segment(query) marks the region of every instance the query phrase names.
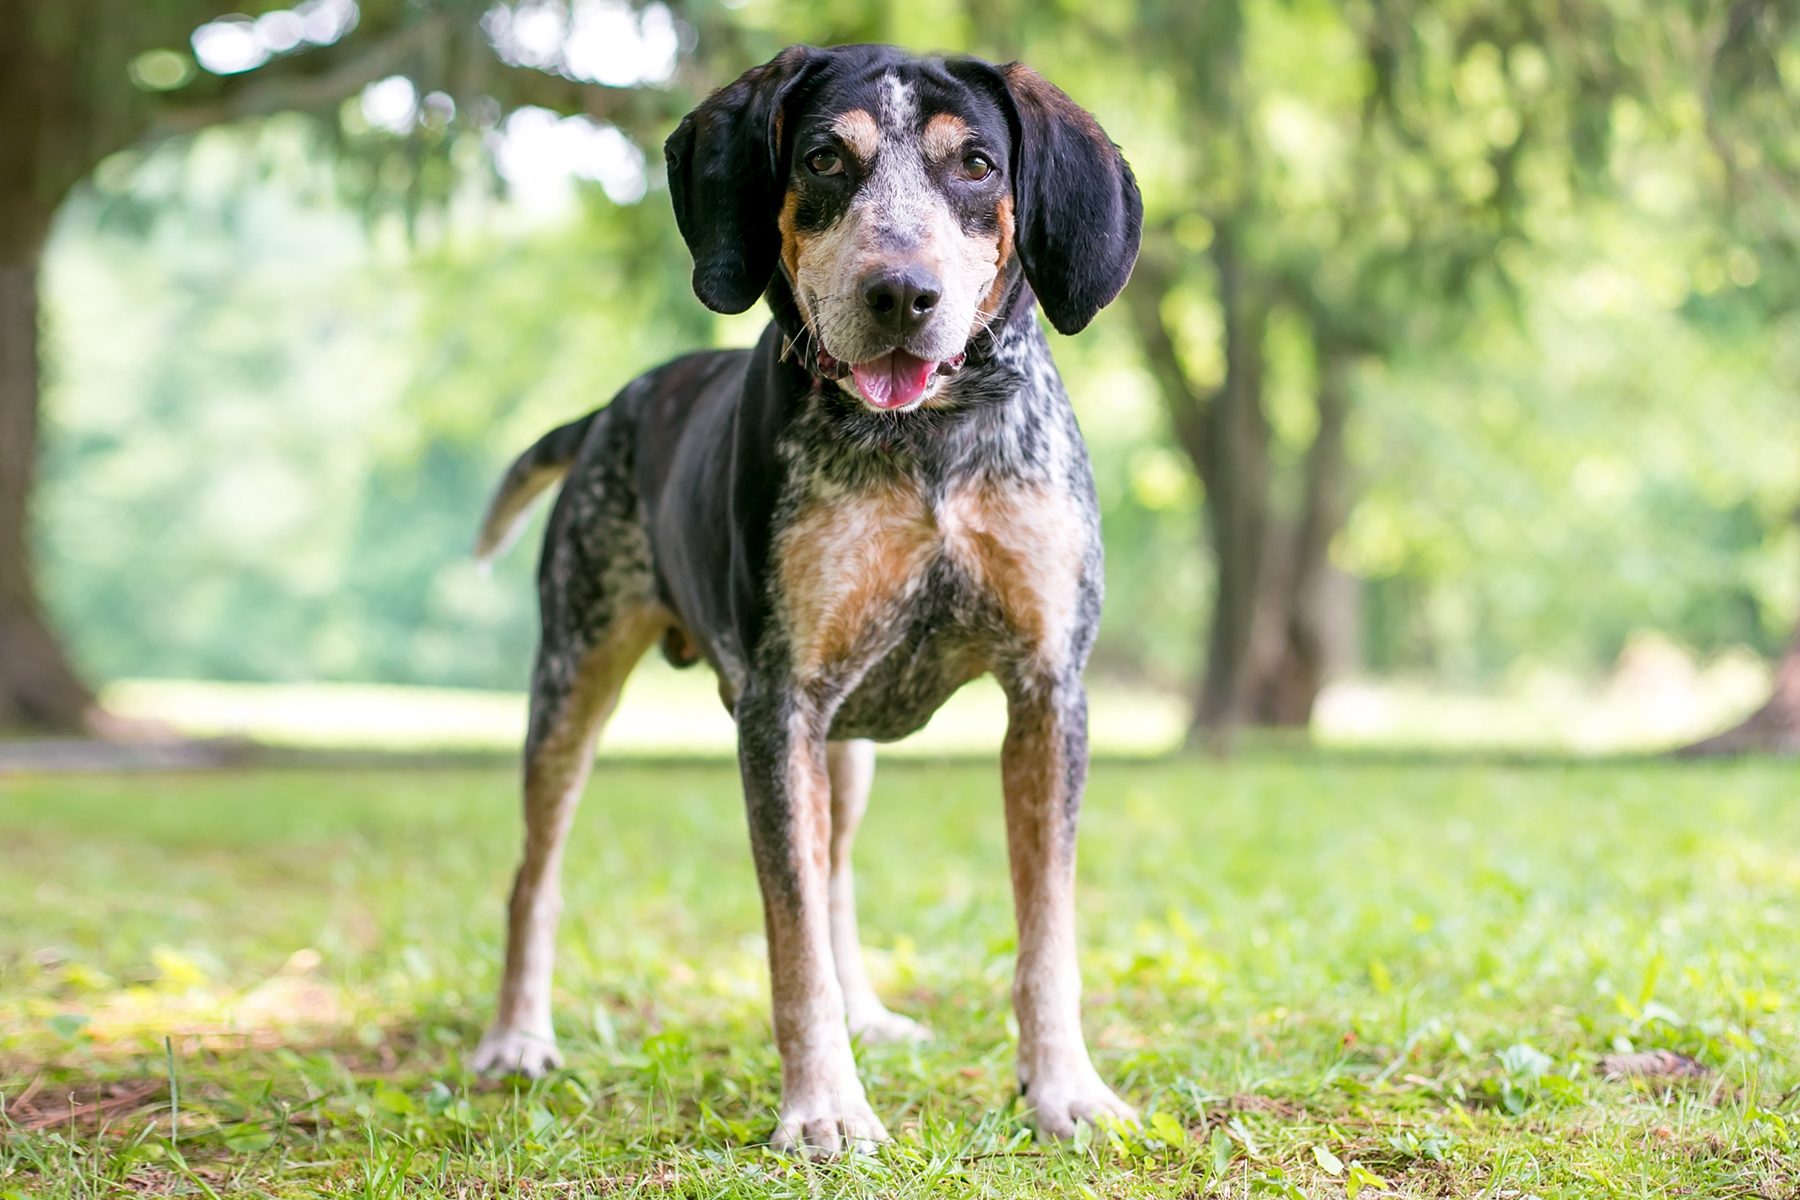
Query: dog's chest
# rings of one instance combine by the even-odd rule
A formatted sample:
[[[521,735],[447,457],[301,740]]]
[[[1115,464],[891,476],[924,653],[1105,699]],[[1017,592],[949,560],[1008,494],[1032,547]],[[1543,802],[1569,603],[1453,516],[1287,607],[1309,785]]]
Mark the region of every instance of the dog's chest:
[[[834,736],[897,737],[920,724],[960,684],[1013,657],[1061,658],[1073,639],[1084,572],[1091,562],[1094,531],[1076,497],[1050,483],[1011,479],[951,484],[934,495],[910,480],[857,490],[822,486],[799,502],[778,538],[776,603],[797,682],[838,688],[844,695]]]

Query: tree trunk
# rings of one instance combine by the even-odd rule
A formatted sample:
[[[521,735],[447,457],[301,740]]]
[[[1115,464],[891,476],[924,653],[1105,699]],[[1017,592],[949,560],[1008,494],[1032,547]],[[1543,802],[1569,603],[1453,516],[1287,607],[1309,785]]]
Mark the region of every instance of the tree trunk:
[[[1226,370],[1222,385],[1210,393],[1197,390],[1188,381],[1177,345],[1165,321],[1161,307],[1179,277],[1178,250],[1164,239],[1144,248],[1127,299],[1147,365],[1155,377],[1175,436],[1206,492],[1205,535],[1214,563],[1215,601],[1205,636],[1205,667],[1194,694],[1187,744],[1222,744],[1247,717],[1246,667],[1256,633],[1269,523],[1269,429],[1263,407],[1262,386],[1266,310],[1253,292],[1232,222],[1216,219],[1210,254],[1215,267],[1224,322]]]
[[[29,502],[35,480],[39,421],[38,272],[54,205],[32,189],[28,181],[3,181],[16,193],[0,200],[0,728],[77,733],[87,727],[95,699],[73,668],[47,618],[38,593],[30,540]]]
[[[1770,754],[1800,754],[1800,623],[1794,634],[1776,664],[1772,692],[1766,703],[1735,726],[1676,751],[1682,757],[1726,756],[1757,753]]]
[[[1154,377],[1177,440],[1201,480],[1206,500],[1205,540],[1214,562],[1215,602],[1205,636],[1205,667],[1195,691],[1187,744],[1225,746],[1237,728],[1247,724],[1305,726],[1343,637],[1345,590],[1329,565],[1329,548],[1347,513],[1349,498],[1345,444],[1354,349],[1314,322],[1318,428],[1305,458],[1300,505],[1290,518],[1276,514],[1272,494],[1271,432],[1264,407],[1264,361],[1268,306],[1252,278],[1230,220],[1216,220],[1212,247],[1225,333],[1225,378],[1210,394],[1191,386],[1161,307],[1179,277],[1178,254],[1168,241],[1154,238],[1145,248],[1126,298],[1146,364]]]
[[[1268,648],[1254,656],[1251,716],[1258,725],[1293,728],[1307,727],[1345,628],[1337,610],[1348,594],[1333,577],[1329,556],[1330,545],[1348,513],[1349,493],[1345,443],[1352,355],[1326,334],[1315,330],[1317,430],[1305,458],[1301,507],[1287,537],[1280,539],[1280,565],[1266,571],[1265,603],[1270,612]]]
[[[1207,410],[1201,475],[1206,494],[1207,529],[1215,561],[1215,603],[1206,638],[1206,664],[1195,699],[1188,740],[1193,745],[1214,736],[1224,737],[1248,719],[1248,666],[1256,634],[1269,524],[1270,432],[1263,406],[1263,360],[1267,311],[1251,296],[1247,270],[1231,223],[1219,222],[1212,247],[1224,320],[1226,376]]]

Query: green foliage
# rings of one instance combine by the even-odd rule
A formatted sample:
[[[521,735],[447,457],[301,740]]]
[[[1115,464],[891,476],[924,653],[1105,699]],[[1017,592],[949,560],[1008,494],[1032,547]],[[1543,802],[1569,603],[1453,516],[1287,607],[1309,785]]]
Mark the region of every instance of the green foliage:
[[[1739,28],[1716,6],[1663,3],[1355,5],[1226,3],[822,5],[678,6],[695,37],[671,87],[602,97],[654,164],[657,138],[692,95],[788,42],[884,38],[1027,58],[1093,110],[1126,149],[1144,186],[1153,229],[1146,264],[1169,269],[1160,314],[1174,333],[1183,377],[1201,392],[1223,378],[1222,311],[1209,254],[1228,219],[1254,264],[1269,309],[1265,389],[1281,507],[1297,500],[1295,470],[1316,428],[1313,334],[1325,327],[1357,349],[1350,455],[1358,500],[1332,556],[1363,582],[1361,659],[1376,670],[1422,670],[1477,681],[1534,658],[1603,669],[1632,634],[1653,629],[1701,651],[1775,644],[1795,609],[1791,381],[1800,375],[1793,229],[1777,199],[1792,183],[1793,130],[1794,34],[1764,4]],[[483,579],[461,557],[479,507],[501,466],[543,429],[602,403],[632,373],[690,347],[749,342],[759,318],[717,321],[697,306],[654,165],[641,203],[613,204],[591,189],[552,214],[489,194],[483,106],[464,102],[454,126],[423,119],[402,138],[370,125],[354,100],[107,159],[65,214],[50,263],[50,434],[37,542],[53,607],[92,672],[267,679],[311,677],[500,685],[517,683],[533,636],[529,548]],[[1204,504],[1124,312],[1056,348],[1091,442],[1108,535],[1108,606],[1097,661],[1103,670],[1175,686],[1199,666],[1196,630],[1211,601]],[[185,43],[122,20],[106,43],[169,47],[112,89],[147,122],[258,97],[252,76],[298,70],[300,55],[227,80],[194,73]],[[453,7],[365,4],[357,32],[319,61],[332,62]],[[479,84],[516,102],[554,100],[499,64]],[[164,3],[134,7],[134,20],[204,19]],[[424,87],[443,65],[421,51],[402,65]],[[147,87],[145,79],[178,66],[180,87]]]
[[[180,172],[183,196],[144,231],[101,229],[53,259],[53,355],[69,367],[52,385],[50,479],[40,520],[53,531],[48,588],[86,660],[101,671],[266,679],[318,676],[509,685],[520,679],[532,640],[528,553],[517,554],[500,581],[481,578],[466,557],[480,509],[507,460],[545,428],[602,403],[632,374],[708,339],[711,320],[687,295],[681,248],[662,212],[586,199],[593,213],[564,231],[494,239],[480,229],[504,210],[478,203],[428,251],[373,232],[328,199],[297,201],[302,176],[249,182],[235,168],[246,139],[221,131],[178,159],[157,155],[127,179],[139,198],[162,172]],[[299,133],[275,129],[264,137],[278,164]],[[109,203],[104,193],[71,215],[85,223]]]
[[[169,1188],[234,1196],[571,1194],[997,1196],[1781,1194],[1800,1146],[1791,1090],[1800,1080],[1790,846],[1800,834],[1791,767],[1544,766],[1501,768],[1248,757],[1226,765],[1099,767],[1084,812],[1081,891],[1085,1021],[1102,1071],[1145,1113],[1144,1129],[1098,1132],[1070,1150],[1034,1147],[1014,1091],[1008,1014],[1014,926],[992,766],[882,767],[857,865],[874,977],[889,1000],[936,1030],[923,1047],[863,1047],[859,1066],[897,1142],[872,1160],[812,1168],[766,1155],[778,1074],[769,1035],[760,912],[730,765],[664,770],[605,765],[571,835],[554,1011],[569,1068],[536,1085],[487,1085],[461,1067],[490,1012],[517,821],[514,772],[234,772],[209,776],[15,780],[0,808],[0,874],[29,884],[0,891],[0,1091],[17,1126],[98,1095],[114,1107],[0,1133],[0,1185],[43,1200]],[[1600,1077],[1600,1056],[1658,1049],[1698,1059],[1704,1078],[1611,1082]],[[179,1084],[179,1123],[171,1130],[169,1079]]]

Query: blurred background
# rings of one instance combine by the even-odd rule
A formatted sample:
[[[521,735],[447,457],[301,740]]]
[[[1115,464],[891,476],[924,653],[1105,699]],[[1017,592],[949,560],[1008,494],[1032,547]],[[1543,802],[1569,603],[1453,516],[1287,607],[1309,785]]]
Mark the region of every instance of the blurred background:
[[[1469,0],[1334,4],[1316,0],[923,0],[913,3],[339,0],[227,6],[181,0],[55,0],[0,8],[0,728],[44,734],[249,736],[272,744],[500,748],[517,739],[535,630],[534,535],[487,576],[467,557],[479,511],[505,463],[543,430],[596,407],[636,373],[691,347],[750,343],[764,317],[715,318],[694,300],[661,169],[661,140],[698,97],[792,42],[885,41],[1031,63],[1096,114],[1137,170],[1148,211],[1143,253],[1127,293],[1079,339],[1051,338],[1088,438],[1104,512],[1109,596],[1091,675],[1100,748],[1153,754],[1273,727],[1330,744],[1625,750],[1791,748],[1800,741],[1800,403],[1800,13],[1777,0]],[[608,738],[612,752],[729,752],[731,730],[707,680],[649,662]],[[975,688],[923,737],[928,752],[992,744],[1004,715],[994,691]]]

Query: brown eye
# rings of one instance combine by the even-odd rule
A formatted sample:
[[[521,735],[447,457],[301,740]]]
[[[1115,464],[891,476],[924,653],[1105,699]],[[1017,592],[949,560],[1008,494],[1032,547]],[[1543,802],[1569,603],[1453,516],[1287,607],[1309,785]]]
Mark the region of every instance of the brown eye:
[[[836,152],[829,149],[819,149],[806,156],[805,162],[807,167],[814,175],[825,177],[840,175],[844,169],[841,158]]]
[[[994,169],[993,163],[984,155],[979,153],[970,153],[962,159],[962,169],[965,177],[972,181],[981,181],[988,177]]]

